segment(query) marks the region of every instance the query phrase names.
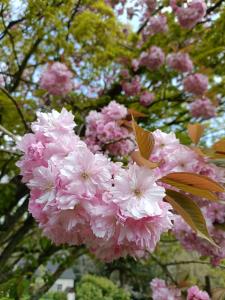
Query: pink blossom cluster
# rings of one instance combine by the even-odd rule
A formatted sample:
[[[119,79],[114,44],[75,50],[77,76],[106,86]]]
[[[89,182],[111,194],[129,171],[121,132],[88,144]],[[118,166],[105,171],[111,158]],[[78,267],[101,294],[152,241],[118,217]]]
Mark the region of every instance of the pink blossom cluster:
[[[179,7],[177,4],[177,0],[171,0],[171,6],[176,15],[178,19],[179,24],[183,27],[187,29],[192,29],[197,23],[201,21],[206,14],[207,10],[207,6],[204,0],[193,0],[187,4],[187,7]]]
[[[50,113],[38,113],[37,121],[32,124],[33,133],[25,135],[19,143],[18,147],[24,154],[18,163],[24,180],[30,189],[29,210],[38,223],[44,234],[57,244],[64,244],[77,245],[84,244],[99,258],[105,261],[110,261],[128,255],[139,258],[154,250],[161,234],[172,227],[172,216],[170,205],[163,201],[165,194],[165,189],[155,183],[158,179],[154,171],[132,164],[126,169],[119,164],[111,162],[107,157],[100,154],[93,154],[73,131],[75,124],[71,113],[64,109],[59,113],[54,110]],[[118,119],[126,113],[121,109],[110,113],[111,108],[107,107],[103,113],[109,117]]]
[[[123,156],[128,154],[132,152],[136,147],[133,134],[125,127],[120,125],[119,121],[126,118],[128,112],[125,106],[119,104],[115,101],[111,101],[108,105],[103,108],[100,112],[95,111],[91,111],[86,118],[86,124],[85,141],[91,151],[95,153],[103,150],[114,156]]]
[[[225,180],[225,170],[209,162],[191,149],[191,148],[182,145],[176,137],[174,133],[165,133],[159,130],[153,131],[155,142],[155,146],[151,157],[151,161],[160,162],[160,166],[156,170],[159,177],[165,176],[169,173],[178,172],[191,172],[206,176],[218,182],[223,183]],[[175,218],[173,230],[176,236],[187,250],[196,250],[202,255],[212,257],[212,264],[216,264],[223,258],[225,258],[225,232],[217,228],[214,224],[219,223],[225,223],[225,205],[217,203],[212,203],[209,201],[199,201],[199,199],[194,197],[193,199],[201,204],[202,208],[201,208],[207,222],[211,236],[220,247],[218,248],[213,246],[206,241],[198,237],[192,230],[183,220],[179,215]],[[221,198],[225,196],[222,194]]]
[[[173,53],[167,56],[167,63],[170,68],[180,72],[191,72],[193,69],[193,64],[188,53],[183,52],[179,52],[177,53]]]
[[[147,91],[146,91],[142,92],[142,93],[140,97],[140,104],[146,107],[147,107],[154,101],[155,97],[155,95],[154,94]]]
[[[160,48],[156,46],[152,46],[147,52],[142,52],[139,59],[139,66],[143,66],[150,70],[155,70],[161,67],[164,63],[165,59],[165,55],[161,48]]]
[[[72,72],[69,70],[65,64],[59,62],[56,62],[52,63],[51,62],[43,72],[41,76],[40,83],[40,88],[48,91],[50,94],[59,96],[63,96],[67,94],[72,90],[73,86],[72,78],[73,76]]]
[[[199,73],[195,73],[195,74],[190,75],[186,78],[183,80],[184,90],[193,94],[199,96],[203,95],[207,90],[208,86],[208,80],[207,76],[204,75]]]
[[[177,288],[173,286],[169,287],[164,280],[158,278],[154,278],[151,282],[150,285],[152,292],[152,299],[155,300],[160,300],[165,299],[172,300],[181,300],[181,291]]]
[[[156,278],[151,281],[150,285],[152,290],[152,296],[153,300],[179,300],[183,299],[181,294],[181,290],[180,289],[173,286],[168,286],[165,281],[161,279]],[[191,286],[187,291],[187,300],[210,300],[210,297],[207,292],[203,291],[202,291],[196,286]]]
[[[200,290],[197,286],[192,286],[192,287],[188,289],[188,291],[187,300],[210,300],[210,298],[207,292],[205,291]]]
[[[143,34],[144,38],[150,36],[150,35],[154,35],[160,33],[164,33],[168,31],[167,18],[165,15],[161,14],[154,16],[150,18],[148,24],[143,32]]]
[[[204,97],[203,98],[197,99],[194,100],[190,105],[190,111],[192,116],[196,118],[201,118],[208,119],[212,118],[216,116],[216,108],[208,98]]]
[[[142,86],[140,81],[140,77],[139,76],[135,76],[132,80],[125,80],[122,82],[122,86],[123,90],[127,96],[134,96],[140,93]]]

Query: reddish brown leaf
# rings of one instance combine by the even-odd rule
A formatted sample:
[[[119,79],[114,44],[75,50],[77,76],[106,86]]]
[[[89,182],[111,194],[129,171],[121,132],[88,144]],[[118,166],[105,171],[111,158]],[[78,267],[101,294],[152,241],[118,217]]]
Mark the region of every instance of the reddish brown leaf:
[[[194,124],[188,124],[188,134],[190,138],[194,144],[198,144],[199,141],[204,131],[204,126],[198,123]]]
[[[134,161],[140,166],[145,166],[146,168],[153,169],[159,166],[159,163],[155,163],[148,160],[142,157],[139,151],[134,151],[131,155],[131,157],[133,160]]]
[[[148,160],[153,150],[154,146],[154,138],[151,132],[145,130],[139,126],[137,124],[134,119],[133,117],[132,120],[132,124],[136,139],[137,144],[140,152],[141,156],[147,160]]]

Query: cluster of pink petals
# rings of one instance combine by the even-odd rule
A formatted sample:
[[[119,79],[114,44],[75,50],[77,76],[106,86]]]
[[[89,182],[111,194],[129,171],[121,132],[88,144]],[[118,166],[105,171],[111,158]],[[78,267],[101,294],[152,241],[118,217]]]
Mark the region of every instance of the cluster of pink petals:
[[[203,95],[207,90],[208,86],[208,80],[207,76],[204,75],[199,73],[195,73],[195,74],[190,75],[183,81],[184,89],[184,90],[193,94],[199,96]]]
[[[153,300],[179,300],[183,299],[182,295],[181,294],[181,290],[173,286],[168,286],[165,281],[161,279],[156,278],[151,281],[150,285],[152,290],[152,296]],[[210,300],[210,298],[207,292],[203,291],[201,291],[197,286],[193,286],[187,290],[187,300]]]
[[[155,100],[155,96],[154,94],[147,91],[145,91],[141,94],[140,99],[140,104],[146,107],[147,107]]]
[[[180,52],[176,53],[174,53],[170,54],[167,58],[167,63],[170,68],[180,72],[191,72],[193,69],[193,65],[192,61],[189,56],[188,53]]]
[[[108,105],[103,108],[100,112],[95,111],[91,111],[86,118],[86,124],[85,141],[91,151],[95,153],[99,151],[105,151],[114,156],[123,156],[128,154],[132,152],[135,148],[134,136],[129,131],[126,127],[120,125],[119,122],[120,120],[125,119],[128,113],[126,107],[112,100]]]
[[[196,286],[194,286],[188,289],[188,291],[187,300],[210,300],[210,298],[207,292],[199,290],[200,289]]]
[[[149,22],[145,29],[143,33],[145,37],[146,36],[153,35],[160,33],[164,33],[168,31],[167,18],[165,15],[161,14],[159,14],[159,15],[151,17],[149,20]]]
[[[140,93],[142,87],[139,76],[135,76],[130,82],[130,80],[126,80],[122,82],[122,86],[123,90],[127,96],[134,96]]]
[[[157,278],[156,278],[151,281],[150,286],[152,290],[152,299],[155,300],[161,300],[165,299],[174,300],[181,300],[181,291],[177,288],[173,286],[171,287],[167,286],[166,282],[164,280]]]
[[[180,144],[179,140],[175,137],[174,133],[165,133],[159,130],[153,131],[155,142],[155,146],[150,160],[157,162],[161,162],[159,168],[155,169],[159,177],[165,176],[169,173],[178,172],[191,172],[206,176],[218,182],[224,183],[225,177],[225,170],[213,164],[211,164],[205,159],[199,155],[190,148]],[[202,255],[212,257],[212,264],[218,264],[221,259],[225,257],[225,235],[224,231],[218,229],[214,224],[217,223],[225,223],[225,204],[213,203],[207,201],[202,201],[204,204],[200,203],[202,207],[202,211],[206,219],[211,236],[220,247],[219,249],[213,246],[206,241],[198,237],[192,230],[183,220],[180,216],[175,217],[173,231],[186,250],[197,251]],[[199,201],[199,199],[193,198],[194,201]],[[222,194],[221,198],[225,196]],[[190,195],[189,197],[194,197]]]
[[[201,118],[208,119],[212,118],[216,116],[216,108],[213,104],[208,98],[204,97],[204,98],[197,99],[193,101],[190,105],[190,111],[192,116],[196,118]]]
[[[40,88],[47,90],[50,94],[54,95],[63,96],[67,94],[72,90],[73,86],[72,80],[71,80],[73,76],[71,71],[69,70],[65,64],[58,62],[53,62],[55,63],[48,64],[47,68],[44,71],[41,76],[40,83]]]
[[[206,14],[207,8],[207,6],[204,0],[193,0],[187,4],[187,7],[181,7],[177,6],[176,2],[178,2],[175,0],[171,0],[171,6],[173,9],[178,19],[179,24],[183,27],[187,29],[190,29],[194,27],[197,23],[201,21]]]
[[[142,52],[139,59],[139,65],[142,66],[143,66],[150,70],[155,70],[161,67],[164,63],[165,59],[165,55],[161,48],[160,48],[156,46],[152,46],[149,50],[148,52]]]
[[[158,178],[153,171],[140,167],[135,164],[131,165],[127,169],[123,169],[120,164],[111,162],[107,157],[100,154],[93,154],[74,132],[73,115],[64,109],[59,113],[54,110],[50,113],[38,113],[38,120],[32,124],[33,133],[24,136],[18,146],[23,153],[23,157],[18,163],[22,175],[30,190],[29,210],[38,223],[44,234],[57,244],[64,244],[77,245],[84,244],[99,258],[106,261],[110,261],[128,255],[139,258],[153,251],[162,233],[168,231],[171,227],[172,214],[170,205],[164,202],[165,190],[156,184]],[[104,109],[104,114],[109,118],[118,119],[126,113],[123,109],[118,110],[114,107],[111,115],[109,107]]]

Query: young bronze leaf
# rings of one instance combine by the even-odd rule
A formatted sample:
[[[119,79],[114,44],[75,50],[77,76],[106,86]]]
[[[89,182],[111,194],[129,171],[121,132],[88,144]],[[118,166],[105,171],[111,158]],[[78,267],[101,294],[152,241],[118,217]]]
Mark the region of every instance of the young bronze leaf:
[[[132,116],[137,118],[141,117],[144,118],[142,117],[147,117],[147,114],[145,114],[136,110],[132,108],[129,108],[128,110],[128,114]]]
[[[170,203],[173,208],[185,221],[196,233],[198,236],[207,240],[212,244],[217,247],[218,247],[212,239],[209,234],[206,224],[205,220],[200,209],[196,203],[191,199],[184,195],[178,192],[170,190],[166,190],[166,200]]]
[[[198,144],[199,141],[204,131],[204,126],[198,123],[194,124],[188,124],[188,134],[190,138],[194,144]]]
[[[166,182],[166,180],[170,180],[175,181],[175,182],[184,184],[197,188],[210,191],[213,192],[224,192],[225,190],[221,185],[209,178],[205,176],[193,173],[183,172],[176,172],[168,174],[166,176],[161,178],[160,181],[162,182]]]
[[[139,126],[138,125],[135,121],[133,117],[132,118],[132,124],[138,146],[140,153],[143,157],[144,158],[148,160],[153,150],[154,146],[154,138],[151,132],[145,130]]]
[[[221,139],[221,140],[215,143],[212,148],[217,152],[223,154],[225,154],[225,139]]]
[[[159,165],[159,163],[155,163],[148,160],[142,157],[139,151],[134,151],[133,153],[132,151],[131,157],[139,166],[143,166],[147,168],[152,169],[157,168]]]
[[[202,198],[205,198],[212,201],[218,201],[218,197],[214,193],[209,191],[205,189],[201,189],[185,184],[168,179],[164,179],[163,182],[175,187],[185,192],[198,196]]]

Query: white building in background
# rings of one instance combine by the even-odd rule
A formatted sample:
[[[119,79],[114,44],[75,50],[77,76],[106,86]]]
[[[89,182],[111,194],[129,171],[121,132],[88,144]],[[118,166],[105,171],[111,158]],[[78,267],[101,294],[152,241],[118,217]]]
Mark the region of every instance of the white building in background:
[[[58,278],[50,289],[49,291],[52,292],[65,292],[67,295],[67,300],[75,300],[74,281],[75,276],[73,270],[71,269],[67,269],[69,270],[64,271],[62,275]],[[52,266],[48,269],[52,269],[53,268]]]

